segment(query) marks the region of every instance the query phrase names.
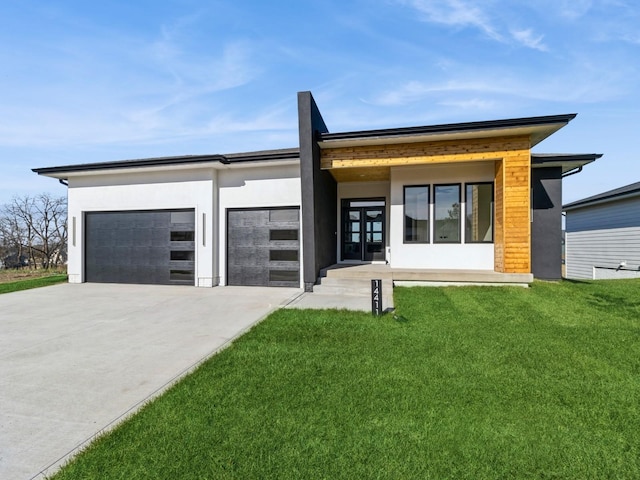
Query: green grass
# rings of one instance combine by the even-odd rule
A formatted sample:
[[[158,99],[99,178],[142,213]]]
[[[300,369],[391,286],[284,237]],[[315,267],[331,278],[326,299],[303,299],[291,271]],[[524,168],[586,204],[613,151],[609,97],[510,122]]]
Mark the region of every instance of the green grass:
[[[535,283],[531,289],[486,287],[442,288],[399,288],[394,291],[398,314],[381,317],[343,311],[278,311],[114,431],[99,439],[54,479],[481,479],[510,478],[569,479],[640,479],[640,281],[583,282]]]
[[[53,275],[14,281],[4,283],[0,283],[0,294],[42,287],[62,283],[67,281],[67,274],[53,274]]]

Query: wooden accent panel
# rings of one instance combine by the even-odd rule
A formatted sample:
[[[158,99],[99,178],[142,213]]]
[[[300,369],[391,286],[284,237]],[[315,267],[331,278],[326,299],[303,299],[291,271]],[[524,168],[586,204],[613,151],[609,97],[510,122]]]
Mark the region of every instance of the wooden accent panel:
[[[390,167],[370,167],[368,168],[347,168],[335,169],[330,171],[336,181],[340,183],[344,182],[381,181],[389,181],[390,177]]]
[[[508,273],[531,273],[531,235],[530,212],[530,151],[512,152],[496,164],[496,176],[495,180],[496,196],[495,206],[496,210],[496,231],[494,248],[495,266],[496,271]]]
[[[494,196],[494,207],[495,211],[494,226],[494,270],[497,272],[504,272],[504,197],[504,186],[503,161],[498,161],[495,163]]]
[[[509,156],[514,152],[528,150],[530,144],[528,136],[503,137],[412,143],[360,146],[356,147],[326,148],[322,149],[321,168],[326,169],[384,166],[395,166],[438,163],[447,163],[477,161],[496,160]]]

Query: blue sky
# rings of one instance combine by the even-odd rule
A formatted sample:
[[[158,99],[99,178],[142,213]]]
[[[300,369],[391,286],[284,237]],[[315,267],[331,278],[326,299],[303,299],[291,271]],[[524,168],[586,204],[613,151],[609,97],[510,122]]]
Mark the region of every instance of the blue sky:
[[[172,155],[237,152],[298,146],[296,91],[311,90],[331,132],[571,113],[579,117],[533,150],[542,153],[603,153],[605,157],[564,181],[565,203],[640,180],[640,157],[637,146],[640,109],[640,6],[636,0],[533,0],[529,2],[489,0],[306,0],[254,1],[136,0],[95,2],[63,0],[5,0],[0,3],[0,205],[14,196],[48,191],[62,196],[67,192],[54,180],[36,176],[29,169],[36,167]]]

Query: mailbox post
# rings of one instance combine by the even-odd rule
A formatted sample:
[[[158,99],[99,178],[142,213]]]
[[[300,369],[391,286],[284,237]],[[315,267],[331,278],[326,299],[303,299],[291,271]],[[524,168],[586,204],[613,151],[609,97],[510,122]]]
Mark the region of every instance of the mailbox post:
[[[377,316],[381,315],[383,311],[382,300],[382,279],[371,279],[371,294],[372,310],[372,314]]]

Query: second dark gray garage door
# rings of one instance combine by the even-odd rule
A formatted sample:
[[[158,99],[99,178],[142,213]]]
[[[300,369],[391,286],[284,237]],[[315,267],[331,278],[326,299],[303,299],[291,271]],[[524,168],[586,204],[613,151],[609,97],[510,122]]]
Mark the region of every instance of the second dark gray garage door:
[[[275,208],[273,209],[257,209],[227,210],[227,281],[229,285],[300,287],[300,267],[299,208]]]
[[[92,212],[85,214],[85,281],[90,282],[152,284],[177,284],[194,285],[195,257],[195,241],[194,210],[159,210],[149,211]]]

